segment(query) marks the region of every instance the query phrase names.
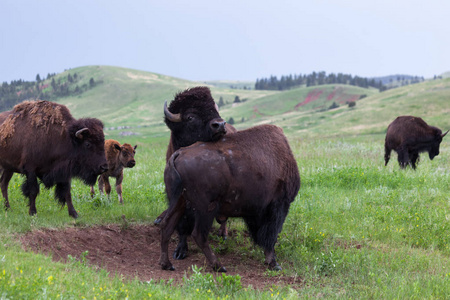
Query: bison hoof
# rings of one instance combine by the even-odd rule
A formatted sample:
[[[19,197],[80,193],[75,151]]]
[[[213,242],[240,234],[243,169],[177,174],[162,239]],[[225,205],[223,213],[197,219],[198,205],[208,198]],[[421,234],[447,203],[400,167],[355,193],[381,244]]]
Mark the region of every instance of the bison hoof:
[[[185,247],[179,246],[178,246],[174,252],[173,257],[174,259],[179,260],[185,259],[187,256],[187,249]]]
[[[282,269],[281,267],[278,263],[274,262],[276,263],[272,265],[272,264],[269,265],[269,269],[275,271],[281,271]]]
[[[154,225],[158,225],[162,222],[162,218],[159,218],[158,216],[158,218],[154,220]]]
[[[78,218],[78,215],[76,211],[71,211],[73,212],[69,212],[69,216],[70,216],[75,219]]]
[[[223,273],[227,272],[226,268],[223,266],[217,266],[213,268],[215,270],[213,271],[219,272],[223,272]]]
[[[171,265],[166,265],[162,264],[161,266],[163,271],[164,270],[174,271],[176,269],[172,266],[174,265],[169,264]]]

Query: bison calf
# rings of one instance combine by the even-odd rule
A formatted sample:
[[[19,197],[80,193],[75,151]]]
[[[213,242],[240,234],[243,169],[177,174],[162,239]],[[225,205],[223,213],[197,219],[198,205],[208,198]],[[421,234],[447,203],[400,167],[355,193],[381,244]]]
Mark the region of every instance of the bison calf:
[[[116,178],[116,191],[118,195],[119,202],[122,204],[123,202],[122,192],[123,170],[125,168],[132,168],[135,166],[136,162],[134,158],[137,146],[132,147],[131,145],[126,143],[122,145],[116,140],[109,139],[105,141],[105,152],[108,165],[108,171],[100,175],[98,181],[99,189],[102,194],[104,190],[109,198],[111,190],[111,186],[109,182],[109,177],[113,177]],[[92,184],[91,189],[91,196],[95,195],[94,187]]]
[[[398,116],[388,127],[385,142],[385,166],[387,165],[390,159],[390,155],[392,150],[396,151],[398,155],[398,161],[401,168],[405,168],[409,163],[413,169],[416,169],[416,163],[419,159],[419,153],[428,151],[429,157],[432,161],[435,156],[439,155],[440,144],[443,138],[448,132],[442,134],[441,130],[433,126],[429,126],[424,120],[418,117],[410,116]]]
[[[222,219],[242,216],[255,243],[264,249],[266,264],[272,269],[281,270],[276,260],[274,247],[290,207],[300,189],[300,177],[296,161],[281,128],[271,125],[262,125],[224,136],[217,142],[199,142],[176,151],[167,162],[164,177],[169,204],[167,213],[161,224],[161,249],[160,264],[162,269],[175,270],[168,256],[168,246],[170,238],[178,223],[188,209],[192,211],[193,223],[192,236],[214,270],[222,272],[226,271],[212,251],[208,242],[208,237],[214,218]]]

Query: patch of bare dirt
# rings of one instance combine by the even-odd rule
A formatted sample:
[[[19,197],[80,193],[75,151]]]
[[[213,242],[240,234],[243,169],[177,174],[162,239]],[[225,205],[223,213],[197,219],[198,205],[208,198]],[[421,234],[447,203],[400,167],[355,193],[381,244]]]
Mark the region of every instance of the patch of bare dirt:
[[[48,229],[36,230],[20,237],[24,249],[38,253],[51,254],[54,261],[66,262],[69,255],[78,258],[82,257],[88,251],[86,258],[89,263],[105,269],[112,275],[120,274],[129,279],[138,278],[143,281],[157,281],[174,279],[174,283],[183,284],[183,276],[192,274],[192,264],[203,268],[204,272],[214,272],[207,265],[205,257],[196,245],[190,239],[189,246],[189,256],[183,260],[170,259],[177,270],[173,271],[164,271],[159,267],[160,244],[160,228],[154,225],[136,225],[124,227],[116,224],[84,228],[69,228],[62,230]],[[239,274],[244,287],[251,285],[255,288],[260,289],[268,288],[273,285],[297,287],[301,286],[301,278],[282,275],[278,276],[270,276],[266,273],[267,269],[263,262],[247,258],[244,259],[240,256],[232,253],[216,254],[227,269],[227,275],[234,275]],[[174,252],[177,241],[174,234],[169,247],[169,254]]]

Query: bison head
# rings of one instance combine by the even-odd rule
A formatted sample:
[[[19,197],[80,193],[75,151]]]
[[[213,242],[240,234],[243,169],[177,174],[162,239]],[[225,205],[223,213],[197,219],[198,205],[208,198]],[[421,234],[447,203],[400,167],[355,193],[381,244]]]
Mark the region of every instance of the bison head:
[[[183,147],[188,146],[198,141],[208,142],[220,139],[226,132],[225,126],[226,122],[219,115],[217,106],[208,87],[195,87],[177,94],[168,108],[166,102],[164,106],[165,122],[171,131],[172,135],[172,141],[177,147]]]
[[[435,134],[433,142],[430,144],[430,148],[428,151],[429,157],[431,161],[432,159],[440,153],[439,148],[440,148],[440,144],[442,141],[442,140],[449,131],[449,130],[443,134],[441,130],[435,127],[431,126],[434,130]]]
[[[74,148],[72,154],[72,175],[81,179],[88,185],[95,185],[98,176],[108,170],[108,165],[106,159],[104,146],[105,142],[102,122],[97,119],[91,118],[75,120],[69,129],[69,134],[72,140]]]
[[[135,166],[136,162],[134,158],[136,151],[137,145],[134,146],[134,147],[127,143],[126,143],[121,146],[117,145],[119,144],[114,144],[115,149],[116,149],[120,152],[119,157],[120,164],[127,168],[132,168]]]

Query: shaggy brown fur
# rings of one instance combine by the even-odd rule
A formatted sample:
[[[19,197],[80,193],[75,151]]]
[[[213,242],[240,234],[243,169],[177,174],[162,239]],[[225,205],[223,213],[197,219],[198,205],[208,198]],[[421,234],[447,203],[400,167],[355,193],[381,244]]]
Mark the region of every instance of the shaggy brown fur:
[[[73,207],[70,190],[71,177],[77,177],[89,184],[95,183],[97,176],[107,169],[104,147],[103,123],[97,119],[91,118],[74,119],[67,108],[62,105],[46,101],[27,101],[15,106],[10,112],[2,113],[0,119],[5,119],[0,126],[0,168],[4,170],[1,179],[1,188],[5,201],[5,207],[9,209],[9,204],[7,192],[8,185],[13,173],[23,174],[26,178],[22,187],[22,192],[29,200],[29,215],[36,214],[35,200],[39,192],[38,178],[48,188],[56,185],[55,194],[61,205],[67,204],[70,217],[77,218],[77,213]]]
[[[28,124],[32,127],[47,134],[52,130],[58,131],[61,136],[66,129],[66,120],[70,120],[73,119],[68,109],[64,106],[47,101],[25,101],[15,106],[8,114],[5,121],[0,126],[0,136],[1,144],[5,146],[8,139],[14,134],[17,120],[27,120]]]

